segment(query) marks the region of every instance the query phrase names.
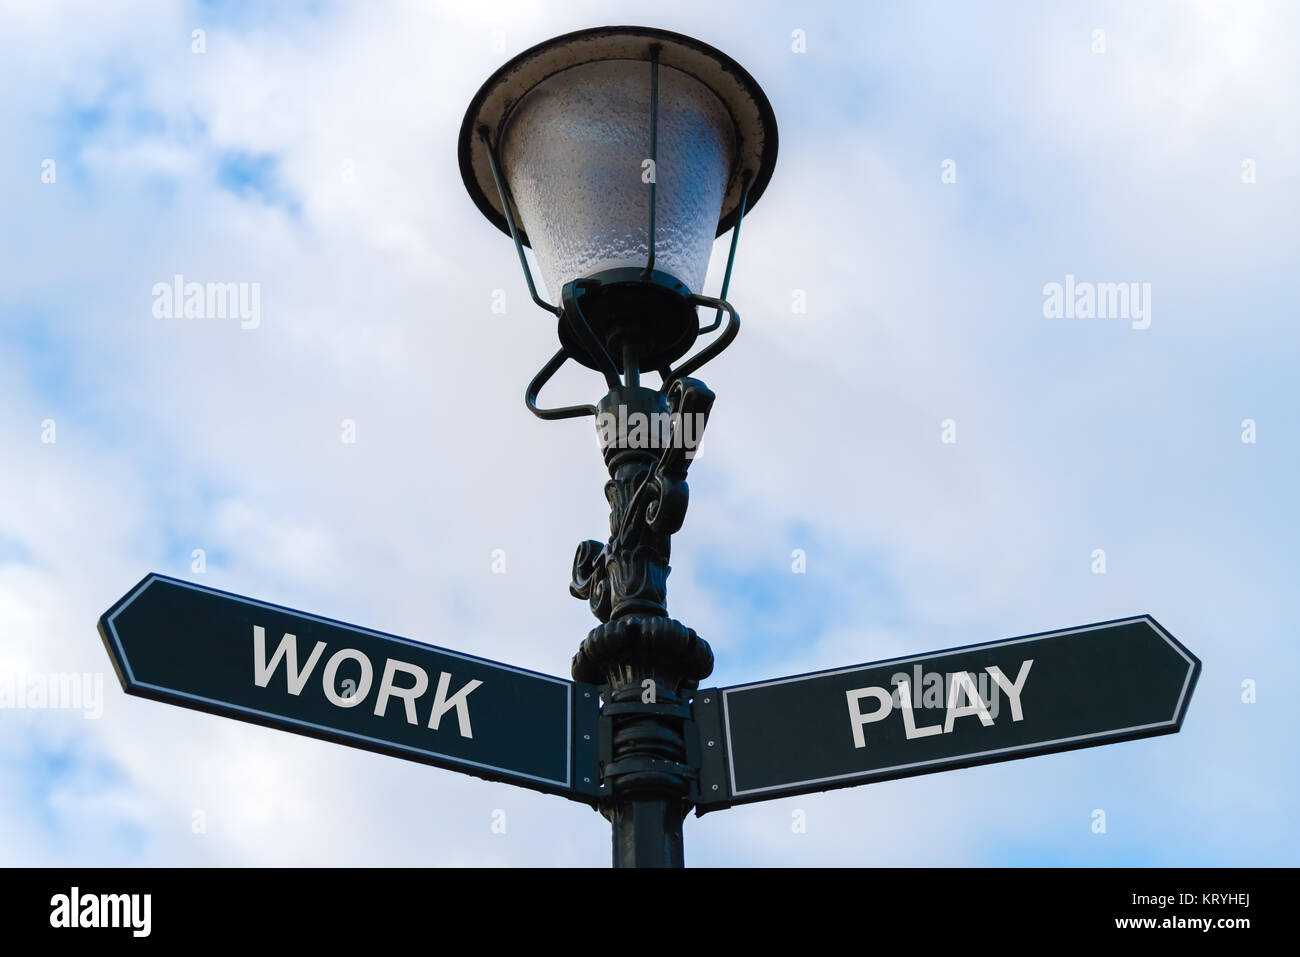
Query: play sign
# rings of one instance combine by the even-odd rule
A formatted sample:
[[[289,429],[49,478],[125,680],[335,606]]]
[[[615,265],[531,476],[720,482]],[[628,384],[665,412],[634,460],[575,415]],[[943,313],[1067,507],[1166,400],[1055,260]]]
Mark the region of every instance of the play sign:
[[[741,803],[1175,732],[1180,728],[1201,663],[1151,618],[1145,616],[725,689],[705,689],[695,693],[695,717],[700,730],[702,762],[698,806],[702,812]]]
[[[101,617],[98,627],[125,692],[590,802],[599,789],[593,746],[576,747],[594,739],[599,704],[595,688],[154,574],[148,576]]]

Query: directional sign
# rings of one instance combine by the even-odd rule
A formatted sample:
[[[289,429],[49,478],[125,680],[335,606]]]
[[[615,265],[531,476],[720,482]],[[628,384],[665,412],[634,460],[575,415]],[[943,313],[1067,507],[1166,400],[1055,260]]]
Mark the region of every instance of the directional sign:
[[[598,787],[593,743],[596,736],[598,689],[182,581],[152,573],[100,617],[99,629],[125,692],[590,802]]]
[[[698,807],[700,813],[742,803],[1176,732],[1180,729],[1200,668],[1200,661],[1148,616],[1144,616],[742,686],[697,691],[694,702],[702,759]]]

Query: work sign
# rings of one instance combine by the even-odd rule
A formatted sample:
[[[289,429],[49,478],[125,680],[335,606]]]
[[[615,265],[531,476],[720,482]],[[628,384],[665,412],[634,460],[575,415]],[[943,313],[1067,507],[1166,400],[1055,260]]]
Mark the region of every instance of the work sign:
[[[587,801],[599,786],[591,745],[578,752],[574,742],[592,740],[599,707],[595,688],[154,574],[147,577],[100,618],[99,629],[125,692]]]

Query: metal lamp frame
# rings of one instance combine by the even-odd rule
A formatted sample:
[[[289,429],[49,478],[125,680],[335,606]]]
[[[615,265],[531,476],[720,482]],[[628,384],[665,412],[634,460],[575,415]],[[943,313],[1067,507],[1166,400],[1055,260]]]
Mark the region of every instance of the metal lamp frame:
[[[635,354],[625,349],[622,377],[616,363],[584,315],[580,301],[585,293],[600,285],[599,279],[577,279],[565,285],[560,306],[549,303],[538,294],[514,215],[512,198],[501,172],[497,149],[485,124],[476,129],[485,147],[491,171],[532,302],[559,318],[584,348],[610,389],[639,385],[640,372]],[[706,326],[700,325],[696,314],[696,337],[719,329],[726,314],[726,325],[715,340],[675,368],[656,369],[662,380],[659,393],[667,396],[674,383],[696,371],[727,348],[739,333],[740,317],[726,299],[753,172],[746,168],[742,173],[742,188],[721,289],[717,299],[689,291],[683,298],[693,307],[716,308],[715,319]],[[639,281],[653,283],[655,260],[658,100],[659,44],[650,45],[650,162],[654,174],[649,182],[648,257]],[[596,405],[588,404],[548,408],[538,407],[537,400],[543,387],[569,358],[579,358],[564,343],[529,383],[524,397],[528,409],[540,419],[551,420],[597,415]]]

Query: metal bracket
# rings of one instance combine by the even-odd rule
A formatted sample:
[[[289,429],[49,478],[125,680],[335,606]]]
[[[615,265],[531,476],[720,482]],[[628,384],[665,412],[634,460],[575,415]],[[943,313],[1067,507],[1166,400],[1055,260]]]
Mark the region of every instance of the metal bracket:
[[[642,279],[649,279],[654,267],[656,252],[655,232],[656,228],[656,189],[658,172],[657,159],[658,80],[660,44],[651,44],[650,49],[651,77],[650,104],[651,117],[650,134],[650,146],[651,176],[649,193],[648,254],[647,262]]]
[[[564,349],[560,349],[534,377],[527,388],[525,398],[528,409],[541,419],[552,420],[585,416],[594,416],[597,410],[594,405],[588,404],[545,409],[538,407],[536,401],[541,389],[570,356]]]
[[[693,782],[697,770],[687,764],[652,758],[634,757],[611,762],[603,768],[603,781],[613,782],[617,777],[630,773],[651,772],[671,774]]]
[[[690,704],[686,701],[672,702],[612,701],[610,686],[602,686],[599,690],[600,695],[606,702],[599,713],[597,735],[597,753],[600,769],[600,790],[607,795],[613,793],[617,778],[628,773],[654,772],[672,775],[687,780],[691,795],[697,791],[698,753],[692,742],[698,737]],[[686,746],[685,762],[679,762],[655,758],[635,757],[614,760],[613,750],[614,722],[616,718],[639,715],[681,722],[682,736]]]
[[[670,388],[675,380],[688,376],[721,353],[737,336],[740,326],[740,319],[732,306],[724,300],[712,298],[697,294],[692,294],[687,298],[694,304],[714,307],[728,314],[727,326],[719,336],[708,346],[676,368],[665,372],[660,391],[666,393]]]
[[[601,792],[599,741],[600,686],[575,681],[572,687],[573,739],[573,790],[586,799],[593,807],[597,806]]]
[[[592,279],[579,279],[566,284],[562,292],[563,307],[561,313],[573,333],[603,374],[610,389],[617,389],[622,384],[616,364],[593,330],[582,311],[580,301],[589,289],[600,285],[599,281]]]
[[[487,152],[490,167],[501,201],[510,234],[515,244],[531,298],[538,306],[558,316],[563,316],[563,308],[551,304],[542,299],[538,293],[527,261],[514,217],[511,199],[504,181],[500,173],[495,146],[490,142],[487,127],[479,127],[478,133],[483,142]]]
[[[739,204],[737,208],[737,220],[733,227],[728,256],[721,288],[718,299],[725,301],[729,288],[741,225],[746,211],[748,194],[753,175],[751,170],[745,170],[743,174],[743,186]],[[720,308],[716,314],[715,319],[710,325],[699,329],[701,335],[717,329],[721,324],[723,312]]]
[[[683,721],[690,720],[692,716],[689,704],[685,702],[657,702],[647,703],[639,701],[609,702],[601,711],[602,718],[630,714],[649,715],[675,718]]]
[[[698,777],[696,786],[691,795],[697,816],[729,806],[730,790],[727,772],[727,758],[720,688],[709,688],[696,691],[692,699],[693,722],[696,733],[693,738],[697,754]]]

